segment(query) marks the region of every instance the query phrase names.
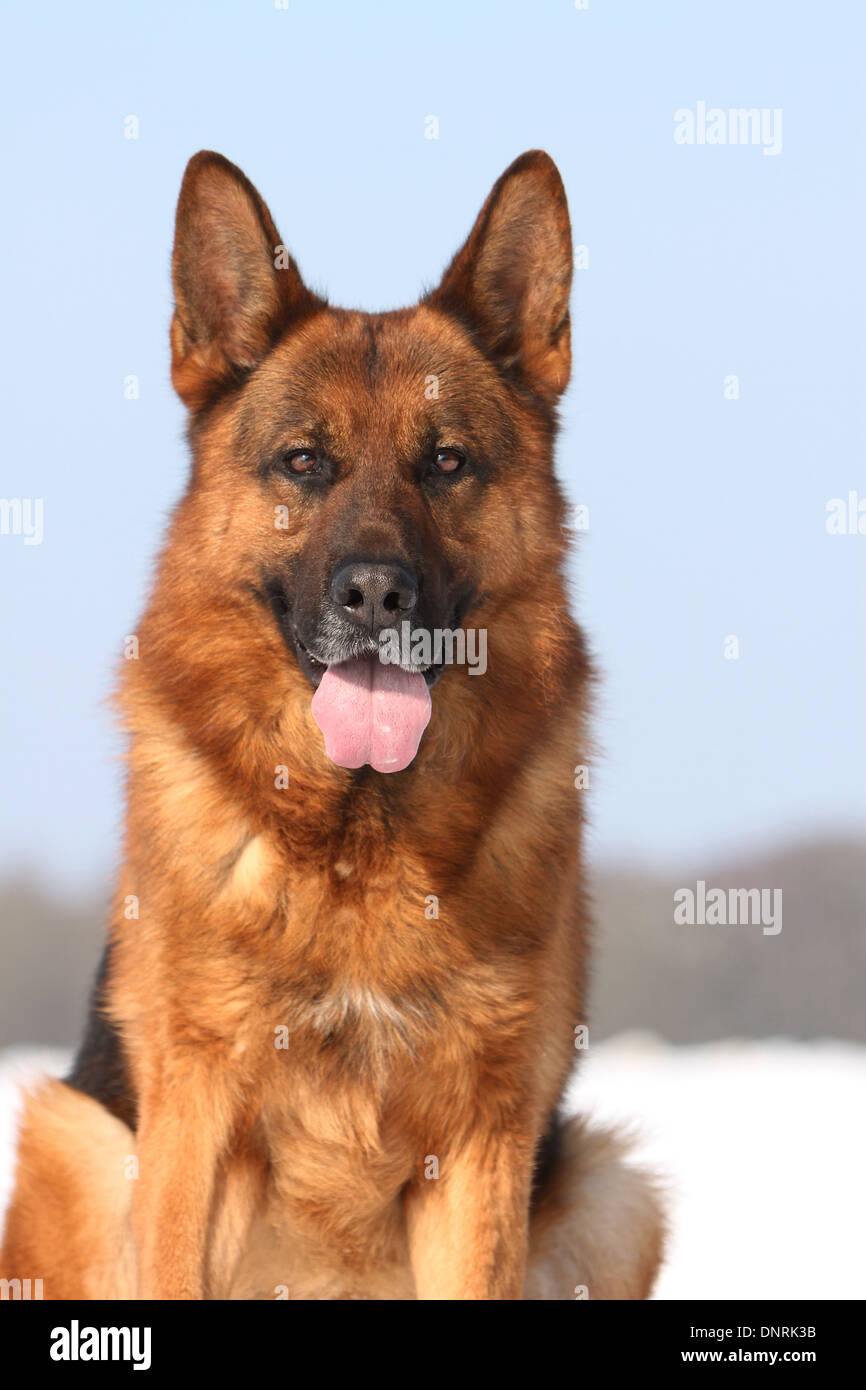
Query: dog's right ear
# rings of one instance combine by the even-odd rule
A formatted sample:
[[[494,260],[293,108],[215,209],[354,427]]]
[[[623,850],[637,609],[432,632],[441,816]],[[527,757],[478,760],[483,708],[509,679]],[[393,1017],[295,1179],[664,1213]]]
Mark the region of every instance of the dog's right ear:
[[[178,201],[172,269],[176,305],[171,327],[172,381],[180,397],[193,412],[208,404],[226,385],[241,380],[263,357],[290,321],[307,316],[325,303],[305,287],[295,263],[283,247],[269,211],[256,190],[239,169],[219,154],[203,150],[188,161]]]

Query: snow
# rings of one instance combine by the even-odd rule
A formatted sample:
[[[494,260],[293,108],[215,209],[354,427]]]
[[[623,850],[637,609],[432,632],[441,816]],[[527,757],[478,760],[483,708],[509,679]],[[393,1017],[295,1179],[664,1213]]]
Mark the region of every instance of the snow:
[[[664,1176],[670,1202],[671,1234],[667,1258],[654,1295],[660,1299],[861,1299],[866,1297],[866,1206],[862,1193],[866,1133],[866,1047],[826,1039],[808,1043],[785,1040],[735,1041],[678,1048],[643,1035],[626,1034],[588,1051],[570,1091],[571,1106],[600,1119],[621,1121],[639,1130],[638,1156]]]
[[[661,1175],[668,1195],[672,1231],[667,1256],[655,1293],[658,1299],[861,1299],[866,1297],[866,1206],[862,1194],[866,1125],[866,1048],[829,1039],[808,1043],[785,1040],[729,1041],[701,1046],[673,1047],[647,1034],[625,1034],[586,1050],[569,1093],[569,1109],[623,1125],[635,1136],[635,1156]],[[4,1210],[11,1187],[16,1116],[22,1083],[42,1069],[60,1075],[69,1063],[64,1053],[31,1049],[0,1054],[0,1214]]]

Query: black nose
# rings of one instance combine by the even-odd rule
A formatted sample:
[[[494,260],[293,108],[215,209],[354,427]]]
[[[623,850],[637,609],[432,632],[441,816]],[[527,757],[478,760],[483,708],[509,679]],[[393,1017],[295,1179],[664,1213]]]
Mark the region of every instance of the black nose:
[[[335,571],[331,584],[331,597],[336,606],[360,626],[367,628],[376,636],[383,628],[391,627],[412,613],[418,601],[418,583],[414,576],[401,565],[362,560],[344,564]]]

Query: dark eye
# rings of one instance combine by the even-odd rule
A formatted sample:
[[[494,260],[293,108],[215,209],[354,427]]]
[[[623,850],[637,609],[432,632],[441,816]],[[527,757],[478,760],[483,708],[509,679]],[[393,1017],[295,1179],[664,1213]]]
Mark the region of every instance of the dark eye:
[[[315,451],[304,449],[296,449],[284,454],[281,461],[285,471],[294,476],[302,476],[320,471],[321,465],[319,457]]]
[[[460,451],[449,448],[437,449],[434,458],[434,468],[436,472],[445,475],[453,475],[460,472],[465,464],[465,457]]]

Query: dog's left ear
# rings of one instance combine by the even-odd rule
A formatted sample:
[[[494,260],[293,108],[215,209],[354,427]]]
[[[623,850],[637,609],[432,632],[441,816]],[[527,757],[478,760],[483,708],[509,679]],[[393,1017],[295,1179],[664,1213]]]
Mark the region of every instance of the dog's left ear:
[[[487,351],[507,373],[514,373],[541,397],[554,398],[567,386],[571,366],[569,303],[572,272],[571,232],[565,189],[555,164],[544,151],[529,151],[518,158],[496,182],[468,238],[448,268],[439,287],[428,296],[425,302],[454,314],[478,332]]]

